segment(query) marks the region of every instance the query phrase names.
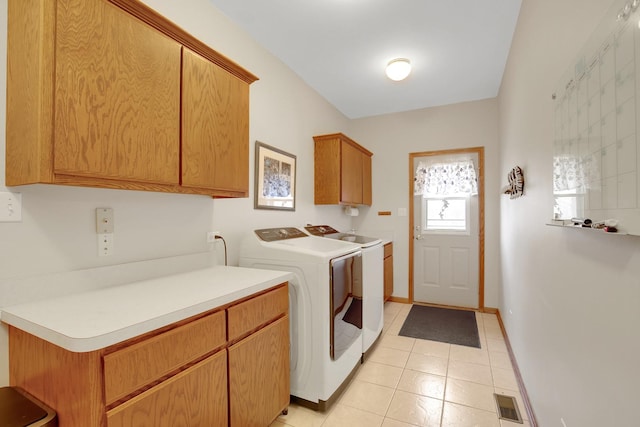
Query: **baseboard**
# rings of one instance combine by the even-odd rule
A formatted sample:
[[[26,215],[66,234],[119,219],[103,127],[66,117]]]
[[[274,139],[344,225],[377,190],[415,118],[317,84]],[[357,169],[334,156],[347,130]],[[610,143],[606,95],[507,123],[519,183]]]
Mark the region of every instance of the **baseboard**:
[[[509,340],[508,336],[501,317],[499,309],[491,309],[485,308],[484,312],[493,312],[489,310],[494,310],[498,320],[506,345],[516,378],[529,420],[531,427],[538,427],[538,426],[526,389],[511,346]]]
[[[409,304],[410,302],[408,298],[403,298],[391,296],[387,301],[395,302],[400,303]]]

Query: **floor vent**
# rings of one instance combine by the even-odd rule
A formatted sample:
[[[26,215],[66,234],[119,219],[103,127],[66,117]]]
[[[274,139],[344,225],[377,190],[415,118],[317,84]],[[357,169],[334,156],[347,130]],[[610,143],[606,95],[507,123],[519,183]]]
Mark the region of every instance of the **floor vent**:
[[[493,393],[497,404],[499,418],[502,419],[518,423],[523,424],[523,421],[515,398],[511,396],[504,395]]]

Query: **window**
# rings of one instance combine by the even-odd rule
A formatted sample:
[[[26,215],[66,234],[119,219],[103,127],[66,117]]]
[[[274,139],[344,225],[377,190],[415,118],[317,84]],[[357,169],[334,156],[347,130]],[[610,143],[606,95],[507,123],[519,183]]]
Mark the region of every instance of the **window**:
[[[584,195],[579,193],[575,190],[568,190],[564,191],[558,191],[554,192],[554,219],[561,220],[570,219],[576,217],[582,217],[584,214]]]
[[[422,210],[423,214],[422,223],[422,229],[424,233],[456,233],[469,234],[470,230],[469,211],[469,197],[459,197],[427,197],[422,199],[423,203]]]

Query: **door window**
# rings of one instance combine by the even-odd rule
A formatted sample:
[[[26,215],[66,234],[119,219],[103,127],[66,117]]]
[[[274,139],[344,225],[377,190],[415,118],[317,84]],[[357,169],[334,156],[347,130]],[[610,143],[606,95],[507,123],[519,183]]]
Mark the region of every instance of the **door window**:
[[[470,232],[469,197],[424,197],[422,209],[422,229],[424,233],[469,234]]]

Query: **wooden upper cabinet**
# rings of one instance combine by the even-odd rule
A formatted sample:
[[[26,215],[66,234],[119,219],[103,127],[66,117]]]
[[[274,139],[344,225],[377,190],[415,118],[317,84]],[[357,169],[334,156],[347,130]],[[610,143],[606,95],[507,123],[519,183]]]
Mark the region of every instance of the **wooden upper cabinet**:
[[[342,178],[341,193],[341,202],[346,203],[352,203],[359,204],[363,202],[362,193],[362,184],[363,180],[362,171],[362,154],[356,147],[342,141],[341,146],[341,174]]]
[[[248,193],[249,159],[249,85],[216,64],[185,48],[183,54],[182,123],[182,186],[207,188],[242,193],[245,197]]]
[[[343,134],[339,133],[314,137],[315,144],[314,165],[315,175],[314,180],[315,186],[314,199],[316,204],[372,205],[371,166],[371,152]]]
[[[249,85],[258,78],[190,35],[138,0],[8,0],[6,186],[43,183],[212,195],[216,197],[246,197],[248,193]]]
[[[372,161],[371,156],[366,155],[362,154],[362,194],[363,200],[362,204],[370,206],[372,205]]]
[[[117,7],[101,1],[73,0],[59,0],[57,9],[56,48],[54,147],[54,173],[167,184],[178,184],[179,174],[180,125],[180,65],[181,45],[143,23]]]

